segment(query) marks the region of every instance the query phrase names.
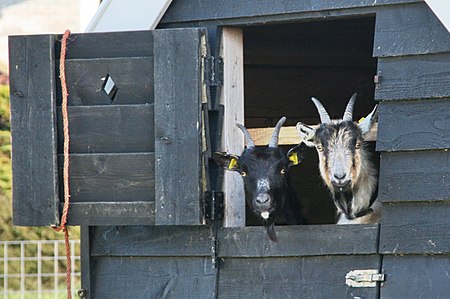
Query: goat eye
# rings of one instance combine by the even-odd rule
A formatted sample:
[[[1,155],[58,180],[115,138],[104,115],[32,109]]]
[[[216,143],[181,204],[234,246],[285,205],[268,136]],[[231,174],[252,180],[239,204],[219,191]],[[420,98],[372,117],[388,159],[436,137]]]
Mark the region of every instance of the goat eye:
[[[359,149],[361,145],[359,142],[357,144],[356,142],[355,149]]]
[[[244,171],[240,173],[242,177],[244,177],[248,174]]]
[[[281,169],[280,173],[283,175],[286,174],[286,169],[282,168],[284,169]]]
[[[321,152],[323,151],[323,149],[321,145],[319,144],[317,145],[316,146],[317,150]]]

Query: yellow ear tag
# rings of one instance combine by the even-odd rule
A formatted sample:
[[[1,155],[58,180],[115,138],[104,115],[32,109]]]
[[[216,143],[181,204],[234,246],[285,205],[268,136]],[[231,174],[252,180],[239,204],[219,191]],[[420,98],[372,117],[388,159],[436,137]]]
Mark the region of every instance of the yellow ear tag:
[[[362,123],[360,122],[364,121],[365,117],[361,117],[363,118],[359,119],[358,123]]]
[[[299,164],[298,157],[297,153],[295,152],[289,155],[289,160],[293,162],[293,165],[295,165]]]
[[[235,169],[238,163],[238,160],[235,158],[231,158],[228,168],[228,169],[232,170],[230,169]]]

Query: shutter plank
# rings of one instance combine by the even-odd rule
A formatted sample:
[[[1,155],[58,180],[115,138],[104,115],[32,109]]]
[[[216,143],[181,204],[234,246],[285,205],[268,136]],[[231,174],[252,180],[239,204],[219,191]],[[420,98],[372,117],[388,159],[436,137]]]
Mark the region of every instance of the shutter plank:
[[[67,221],[68,225],[85,225],[94,226],[99,225],[101,226],[106,224],[111,225],[153,225],[155,220],[154,213],[154,202],[135,201],[137,202],[74,202],[70,204],[70,207]],[[62,203],[60,206],[62,211]]]
[[[120,57],[118,58],[75,59],[66,61],[66,70],[67,84],[69,96],[68,102],[68,106],[107,105],[146,104],[153,103],[154,98],[153,89],[153,57]],[[117,88],[117,92],[112,100],[103,89],[104,81],[108,74]],[[61,105],[61,85],[57,82],[58,105]],[[59,76],[59,71],[57,71],[57,76]]]
[[[198,29],[183,29],[181,30],[157,30],[154,34],[154,42],[155,68],[154,72],[155,84],[155,152],[156,224],[163,225],[193,225],[200,224],[201,213],[200,202],[202,195],[201,169],[202,155],[201,78],[201,43],[202,31]]]
[[[46,226],[59,224],[58,197],[58,172],[56,151],[57,147],[56,118],[54,36],[50,35],[38,35],[34,36],[16,36],[9,39],[10,62],[11,102],[12,165],[13,177],[13,224],[24,226]]]
[[[104,202],[108,203],[113,202],[150,202],[154,201],[154,153],[118,153],[116,154],[74,154],[70,155],[70,184],[71,202]],[[60,155],[60,164],[61,170],[63,158]]]
[[[68,107],[69,111],[70,149],[71,153],[123,153],[154,152],[154,124],[153,105],[113,105],[111,106],[72,106]],[[63,133],[61,109],[58,109],[58,137],[62,139]],[[60,141],[58,145],[58,153],[63,153],[63,145]]]

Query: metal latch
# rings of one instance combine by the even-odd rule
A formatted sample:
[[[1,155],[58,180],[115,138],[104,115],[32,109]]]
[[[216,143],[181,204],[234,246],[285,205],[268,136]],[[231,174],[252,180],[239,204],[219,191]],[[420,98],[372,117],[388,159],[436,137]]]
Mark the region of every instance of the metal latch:
[[[347,285],[351,287],[376,287],[377,282],[385,282],[385,274],[383,273],[380,274],[378,270],[372,269],[368,270],[353,270],[347,273],[345,277]]]

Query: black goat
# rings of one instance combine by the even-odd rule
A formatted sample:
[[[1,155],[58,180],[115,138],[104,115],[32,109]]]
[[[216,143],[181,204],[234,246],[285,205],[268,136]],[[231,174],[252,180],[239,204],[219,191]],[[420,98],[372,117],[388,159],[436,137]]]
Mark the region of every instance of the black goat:
[[[218,165],[227,170],[239,172],[243,179],[247,203],[253,212],[263,221],[270,239],[275,242],[278,240],[274,229],[275,218],[280,214],[285,217],[287,224],[301,224],[302,220],[296,207],[296,199],[288,185],[287,175],[289,167],[299,164],[303,158],[307,148],[303,143],[289,150],[287,156],[278,146],[278,138],[280,130],[286,118],[282,117],[278,122],[275,128],[268,147],[255,147],[254,143],[247,129],[242,124],[235,124],[241,129],[244,134],[246,142],[246,148],[240,156],[230,154],[223,152],[217,152],[212,156]]]

